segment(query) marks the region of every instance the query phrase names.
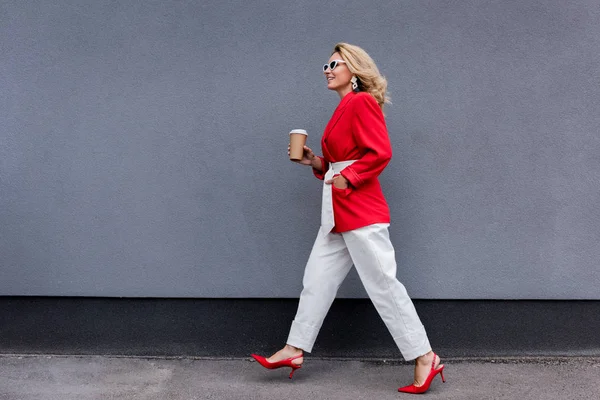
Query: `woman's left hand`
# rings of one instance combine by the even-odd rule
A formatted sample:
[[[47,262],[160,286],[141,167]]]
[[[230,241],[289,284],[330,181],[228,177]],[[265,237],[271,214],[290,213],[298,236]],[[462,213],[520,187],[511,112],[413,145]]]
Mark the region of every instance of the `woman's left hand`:
[[[332,185],[341,190],[349,188],[349,183],[347,179],[342,175],[341,174],[333,177],[333,178],[324,182],[327,184],[334,184]]]

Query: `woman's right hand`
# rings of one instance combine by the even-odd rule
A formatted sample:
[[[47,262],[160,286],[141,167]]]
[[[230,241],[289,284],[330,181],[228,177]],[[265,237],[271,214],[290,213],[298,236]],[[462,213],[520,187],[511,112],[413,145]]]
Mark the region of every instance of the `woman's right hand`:
[[[303,165],[312,166],[313,161],[316,157],[313,152],[309,147],[305,145],[303,149],[304,149],[303,156],[302,160],[296,161],[294,162],[296,162]],[[288,157],[290,154],[290,146],[288,143]]]

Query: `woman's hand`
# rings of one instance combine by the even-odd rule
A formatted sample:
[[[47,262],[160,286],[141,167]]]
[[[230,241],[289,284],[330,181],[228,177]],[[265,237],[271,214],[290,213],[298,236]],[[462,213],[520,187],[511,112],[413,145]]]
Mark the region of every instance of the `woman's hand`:
[[[341,175],[336,175],[331,179],[324,182],[327,184],[333,184],[333,186],[339,189],[343,190],[349,188],[349,183],[347,179],[342,175],[340,174]]]
[[[308,146],[304,146],[303,150],[304,148],[303,156],[302,160],[296,161],[294,162],[296,162],[303,165],[313,165],[313,161],[314,161],[316,157],[313,152]],[[288,157],[290,154],[290,146],[288,143]]]

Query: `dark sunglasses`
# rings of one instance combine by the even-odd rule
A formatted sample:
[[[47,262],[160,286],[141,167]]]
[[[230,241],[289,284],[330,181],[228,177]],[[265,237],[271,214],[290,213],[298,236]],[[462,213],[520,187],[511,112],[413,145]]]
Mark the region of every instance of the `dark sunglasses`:
[[[341,60],[333,60],[329,63],[327,63],[323,65],[323,71],[326,72],[328,68],[329,69],[332,71],[337,67],[339,63],[345,63],[345,61]]]

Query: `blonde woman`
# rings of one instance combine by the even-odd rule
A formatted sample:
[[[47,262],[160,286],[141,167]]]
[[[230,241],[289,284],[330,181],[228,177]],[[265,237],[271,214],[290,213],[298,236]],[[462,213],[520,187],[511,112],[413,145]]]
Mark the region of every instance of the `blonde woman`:
[[[304,157],[298,164],[312,167],[315,176],[324,181],[321,226],[305,269],[299,304],[285,347],[268,358],[255,354],[251,355],[265,368],[291,367],[290,379],[303,362],[303,353],[311,351],[323,321],[343,280],[354,264],[367,292],[405,359],[415,361],[414,383],[398,389],[403,392],[422,393],[428,390],[434,377],[439,373],[443,379],[443,369],[438,356],[433,353],[424,328],[404,287],[396,278],[396,264],[394,250],[388,234],[390,219],[389,209],[377,178],[391,160],[392,152],[383,113],[384,104],[389,101],[386,95],[387,83],[368,54],[359,47],[339,42],[323,69],[328,89],[338,92],[341,100],[325,129],[321,142],[323,156],[316,156],[309,147],[304,146]]]

